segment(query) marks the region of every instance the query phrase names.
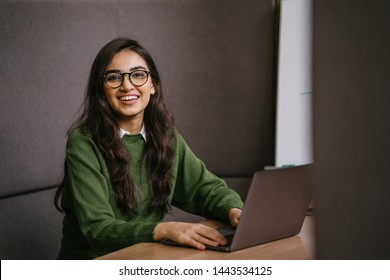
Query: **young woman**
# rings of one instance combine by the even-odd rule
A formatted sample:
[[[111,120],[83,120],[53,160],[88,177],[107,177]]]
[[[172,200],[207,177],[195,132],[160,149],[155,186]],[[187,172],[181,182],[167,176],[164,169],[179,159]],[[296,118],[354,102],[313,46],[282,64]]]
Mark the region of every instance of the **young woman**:
[[[226,186],[223,181],[208,171],[203,163],[192,152],[174,126],[173,117],[165,104],[159,75],[154,62],[146,50],[136,40],[121,38],[112,41],[103,47],[96,57],[91,70],[82,112],[69,131],[66,152],[64,181],[56,194],[56,206],[65,213],[63,224],[63,236],[58,259],[90,259],[142,241],[157,241],[168,239],[203,250],[205,245],[216,246],[227,242],[215,229],[199,224],[175,222],[164,222],[162,217],[170,211],[171,204],[186,211],[207,217],[211,217],[230,223],[235,227],[238,223],[243,203],[237,194]]]

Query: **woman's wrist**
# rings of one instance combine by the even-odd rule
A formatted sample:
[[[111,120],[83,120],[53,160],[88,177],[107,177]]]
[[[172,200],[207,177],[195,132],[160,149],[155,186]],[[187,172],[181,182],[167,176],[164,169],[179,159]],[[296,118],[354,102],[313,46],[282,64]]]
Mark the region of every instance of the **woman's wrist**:
[[[155,227],[153,233],[153,239],[156,241],[160,241],[166,238],[167,234],[166,230],[169,225],[170,222],[159,222]]]

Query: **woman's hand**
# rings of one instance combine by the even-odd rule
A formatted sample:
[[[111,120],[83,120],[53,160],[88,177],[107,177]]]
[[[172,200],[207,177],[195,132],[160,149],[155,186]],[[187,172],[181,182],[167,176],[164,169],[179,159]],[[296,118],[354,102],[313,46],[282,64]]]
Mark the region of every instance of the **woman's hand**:
[[[237,227],[240,217],[242,213],[242,210],[238,208],[231,208],[229,212],[229,219],[232,227],[235,228]]]
[[[172,222],[163,222],[156,225],[154,232],[154,238],[156,241],[160,241],[164,239],[168,239],[184,245],[187,245],[202,250],[206,249],[206,245],[211,246],[225,245],[227,241],[223,235],[222,235],[215,229],[205,225],[194,223]]]

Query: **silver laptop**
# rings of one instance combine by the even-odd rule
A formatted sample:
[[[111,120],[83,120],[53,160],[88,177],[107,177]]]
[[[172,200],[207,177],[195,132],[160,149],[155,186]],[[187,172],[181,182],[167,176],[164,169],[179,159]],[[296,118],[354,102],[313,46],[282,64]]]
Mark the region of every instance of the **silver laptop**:
[[[244,209],[237,228],[235,230],[231,228],[220,228],[218,229],[229,241],[227,245],[214,247],[208,246],[207,249],[223,251],[234,251],[260,244],[296,235],[300,232],[308,209],[312,198],[311,192],[312,184],[311,176],[312,164],[300,166],[255,172],[246,199]],[[172,242],[168,241],[165,243],[177,245]]]

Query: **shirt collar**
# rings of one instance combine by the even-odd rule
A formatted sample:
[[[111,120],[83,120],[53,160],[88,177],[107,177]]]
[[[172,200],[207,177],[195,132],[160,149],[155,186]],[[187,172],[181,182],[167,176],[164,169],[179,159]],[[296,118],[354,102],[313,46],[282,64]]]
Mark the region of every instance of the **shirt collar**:
[[[140,133],[144,140],[146,143],[146,133],[145,128],[143,123]],[[120,129],[120,138],[123,138],[124,135],[132,135],[131,133],[121,128]]]

